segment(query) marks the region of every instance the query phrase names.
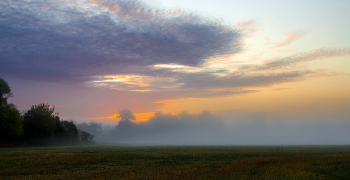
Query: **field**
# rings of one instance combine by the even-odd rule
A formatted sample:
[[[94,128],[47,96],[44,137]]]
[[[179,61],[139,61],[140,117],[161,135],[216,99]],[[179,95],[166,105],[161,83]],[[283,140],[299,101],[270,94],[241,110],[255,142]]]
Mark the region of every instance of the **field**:
[[[350,179],[350,146],[235,146],[160,146],[138,147],[116,146],[65,146],[61,147],[36,147],[0,148],[0,179]]]

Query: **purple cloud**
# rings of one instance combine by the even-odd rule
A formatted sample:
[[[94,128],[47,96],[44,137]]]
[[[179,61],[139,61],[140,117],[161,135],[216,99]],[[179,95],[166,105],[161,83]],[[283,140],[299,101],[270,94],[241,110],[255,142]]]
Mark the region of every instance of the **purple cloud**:
[[[231,53],[239,51],[241,34],[236,28],[216,19],[210,19],[195,15],[191,12],[158,9],[150,6],[140,1],[117,0],[117,1],[106,0],[78,2],[74,1],[45,1],[41,0],[29,1],[15,0],[0,2],[0,37],[1,41],[0,48],[0,76],[13,76],[48,81],[60,81],[70,79],[77,79],[77,81],[86,81],[86,77],[98,75],[130,73],[130,69],[137,71],[142,69],[146,66],[163,63],[173,63],[194,66],[201,65],[209,56]]]

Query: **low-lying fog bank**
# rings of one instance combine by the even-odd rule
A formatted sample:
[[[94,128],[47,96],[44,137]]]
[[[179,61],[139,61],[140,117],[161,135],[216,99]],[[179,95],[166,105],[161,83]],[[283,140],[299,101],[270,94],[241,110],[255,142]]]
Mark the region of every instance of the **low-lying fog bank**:
[[[183,113],[176,115],[157,113],[149,121],[143,122],[134,122],[135,118],[131,112],[127,110],[120,111],[120,120],[118,124],[97,123],[97,121],[77,124],[78,128],[93,134],[97,143],[105,143],[135,145],[339,145],[350,144],[350,120],[345,118],[341,119],[295,120],[268,120],[255,116],[239,120],[229,120],[213,114],[208,111],[204,111],[200,114],[193,114]]]

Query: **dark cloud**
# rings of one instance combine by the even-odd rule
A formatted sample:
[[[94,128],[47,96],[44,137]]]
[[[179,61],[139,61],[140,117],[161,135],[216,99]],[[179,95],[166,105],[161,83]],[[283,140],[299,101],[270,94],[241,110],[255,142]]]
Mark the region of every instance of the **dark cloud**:
[[[121,0],[113,1],[109,0],[87,1],[49,1],[37,0],[31,1],[13,0],[0,2],[0,66],[0,76],[15,76],[41,80],[56,81],[75,78],[79,79],[95,75],[118,74],[137,72],[149,65],[169,63],[183,64],[192,66],[202,64],[209,56],[235,52],[239,50],[240,40],[240,32],[232,26],[226,24],[220,20],[198,16],[191,12],[157,9],[141,1],[133,1]]]

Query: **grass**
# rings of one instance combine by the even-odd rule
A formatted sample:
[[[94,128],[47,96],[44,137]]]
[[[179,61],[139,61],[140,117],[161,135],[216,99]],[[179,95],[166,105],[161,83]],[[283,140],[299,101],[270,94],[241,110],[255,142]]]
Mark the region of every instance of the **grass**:
[[[104,146],[88,146],[78,147],[67,146],[63,147],[39,147],[17,148],[0,148],[0,179],[350,179],[350,146],[296,146],[276,147],[268,146],[264,147],[222,146],[182,146],[148,147]]]

